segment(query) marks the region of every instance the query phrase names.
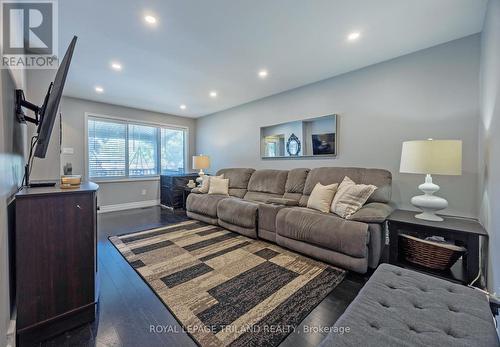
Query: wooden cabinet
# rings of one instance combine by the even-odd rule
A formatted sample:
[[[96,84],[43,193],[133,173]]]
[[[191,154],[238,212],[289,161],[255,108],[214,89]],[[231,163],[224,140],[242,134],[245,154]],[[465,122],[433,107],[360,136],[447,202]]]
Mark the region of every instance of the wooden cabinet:
[[[162,174],[160,177],[161,194],[160,201],[161,199],[161,204],[170,208],[183,208],[184,202],[184,190],[189,180],[194,180],[198,177],[198,173],[173,173],[171,174]]]
[[[96,259],[97,253],[97,214],[96,194],[98,187],[95,183],[85,183],[77,190],[63,190],[56,187],[46,188],[24,188],[16,196],[16,233],[15,238],[17,322],[18,344],[23,345],[31,345],[39,341],[95,319],[95,307],[96,301],[95,288],[97,265]]]

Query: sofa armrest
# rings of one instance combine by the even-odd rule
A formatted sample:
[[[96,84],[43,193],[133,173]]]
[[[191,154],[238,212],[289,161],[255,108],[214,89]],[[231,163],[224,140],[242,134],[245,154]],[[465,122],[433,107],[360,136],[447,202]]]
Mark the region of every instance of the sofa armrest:
[[[198,194],[203,194],[200,190],[200,188],[198,187],[196,187],[192,189],[191,192],[191,193]]]
[[[287,206],[298,206],[298,201],[292,199],[280,198],[271,198],[267,200],[267,203],[272,204],[277,204]]]
[[[355,213],[347,219],[351,220],[368,223],[383,223],[387,218],[393,211],[393,209],[390,205],[383,203],[368,203]]]

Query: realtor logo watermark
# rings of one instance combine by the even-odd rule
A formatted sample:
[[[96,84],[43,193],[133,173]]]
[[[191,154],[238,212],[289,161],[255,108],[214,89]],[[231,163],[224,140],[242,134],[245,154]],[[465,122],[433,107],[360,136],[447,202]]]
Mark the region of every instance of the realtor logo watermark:
[[[58,31],[57,0],[1,0],[1,45],[2,51],[1,64],[1,68],[22,69],[54,69],[58,67],[58,61],[57,57],[58,51]]]

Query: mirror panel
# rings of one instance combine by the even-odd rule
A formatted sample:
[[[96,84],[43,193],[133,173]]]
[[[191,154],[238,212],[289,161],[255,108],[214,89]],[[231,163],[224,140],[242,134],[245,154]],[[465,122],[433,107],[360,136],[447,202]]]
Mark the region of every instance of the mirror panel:
[[[304,157],[335,157],[337,154],[337,144],[338,140],[337,131],[337,114],[330,115],[283,123],[265,127],[261,127],[260,131],[261,141],[261,157],[265,159],[279,158],[288,159],[292,159]]]

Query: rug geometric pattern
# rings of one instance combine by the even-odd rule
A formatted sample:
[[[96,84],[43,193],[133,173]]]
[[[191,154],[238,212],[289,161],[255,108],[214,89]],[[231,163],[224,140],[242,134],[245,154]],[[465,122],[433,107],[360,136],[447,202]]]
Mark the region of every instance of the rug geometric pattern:
[[[245,237],[216,226],[193,220],[189,220],[164,227],[110,238],[117,249],[152,289],[196,342],[202,346],[276,346],[344,279],[345,271],[284,249],[274,244]]]

